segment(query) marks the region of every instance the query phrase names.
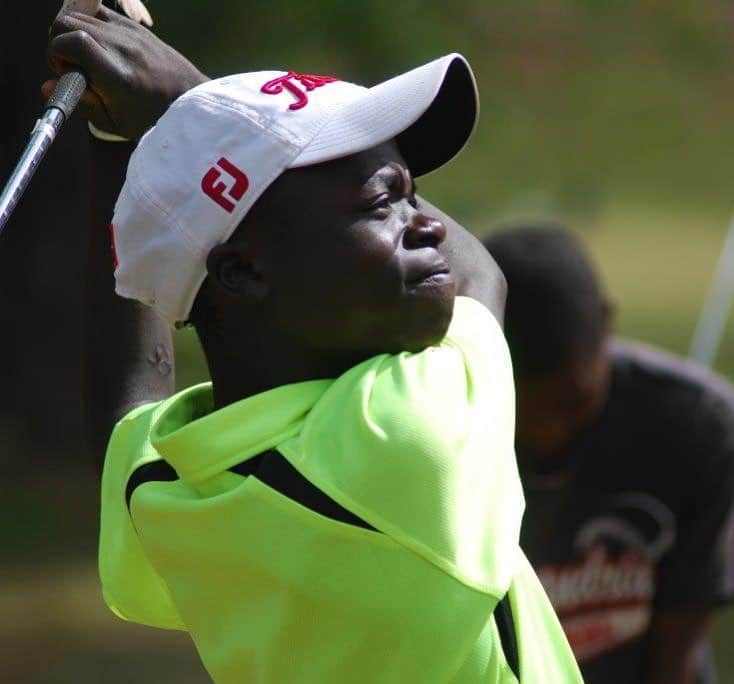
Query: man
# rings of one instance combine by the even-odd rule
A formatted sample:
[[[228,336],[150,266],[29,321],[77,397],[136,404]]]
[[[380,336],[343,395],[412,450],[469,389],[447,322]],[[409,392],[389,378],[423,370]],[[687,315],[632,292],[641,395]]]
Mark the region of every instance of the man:
[[[114,298],[101,232],[91,239],[86,397],[95,443],[107,450],[103,472],[100,571],[106,601],[119,616],[149,625],[187,630],[216,682],[517,682],[580,682],[578,670],[550,605],[518,546],[522,496],[513,455],[514,402],[509,358],[498,321],[503,303],[502,278],[479,242],[416,195],[412,176],[435,169],[459,152],[474,126],[477,94],[466,61],[453,54],[369,89],[326,77],[285,71],[242,74],[210,82],[144,29],[103,9],[96,19],[71,14],[54,25],[50,50],[55,67],[79,63],[92,80],[83,105],[99,136],[143,137],[132,155],[112,219],[116,291],[134,302]],[[212,382],[171,395],[171,353],[167,331],[151,311],[174,325],[194,324],[211,370]],[[98,223],[106,224],[131,145],[99,141]]]
[[[504,325],[514,364],[518,401],[517,450],[527,503],[521,538],[523,547],[539,575],[560,618],[588,683],[648,682],[683,683],[713,682],[712,661],[705,637],[715,608],[731,598],[734,582],[731,512],[734,493],[734,395],[729,385],[711,373],[661,351],[610,337],[612,309],[580,244],[563,228],[530,226],[493,234],[483,242],[508,278],[508,302]]]

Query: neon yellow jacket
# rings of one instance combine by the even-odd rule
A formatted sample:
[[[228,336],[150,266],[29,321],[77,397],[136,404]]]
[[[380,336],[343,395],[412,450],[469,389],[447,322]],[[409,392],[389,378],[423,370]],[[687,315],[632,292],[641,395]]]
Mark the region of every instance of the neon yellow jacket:
[[[219,683],[268,682],[493,683],[516,681],[505,659],[492,613],[499,599],[509,592],[518,644],[522,683],[569,684],[582,679],[552,608],[517,543],[524,502],[514,457],[514,394],[510,360],[500,327],[488,311],[476,301],[457,297],[453,322],[443,343],[415,354],[381,355],[365,361],[334,380],[319,380],[280,387],[213,412],[210,385],[192,387],[165,401],[135,410],[118,424],[110,441],[103,478],[100,571],[105,601],[118,616],[147,625],[188,630],[212,679]],[[299,505],[255,478],[232,473],[227,469],[273,447],[324,493],[374,527],[375,531],[339,522]],[[134,490],[128,507],[125,494],[129,477],[140,465],[162,459],[174,467],[178,480],[145,482]]]

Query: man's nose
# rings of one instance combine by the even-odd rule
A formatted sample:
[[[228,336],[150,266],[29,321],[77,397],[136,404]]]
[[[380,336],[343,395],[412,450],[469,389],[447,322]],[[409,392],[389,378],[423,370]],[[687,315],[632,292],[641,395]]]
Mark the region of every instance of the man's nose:
[[[439,219],[429,216],[418,210],[414,210],[410,218],[408,227],[404,235],[404,246],[408,249],[416,249],[424,247],[428,247],[437,248],[446,238],[447,230],[445,226]]]

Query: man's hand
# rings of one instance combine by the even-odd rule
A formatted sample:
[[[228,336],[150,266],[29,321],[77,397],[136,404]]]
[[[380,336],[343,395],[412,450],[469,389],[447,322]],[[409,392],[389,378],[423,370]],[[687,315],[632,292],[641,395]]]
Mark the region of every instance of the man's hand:
[[[152,126],[178,96],[208,79],[186,59],[144,27],[102,6],[96,18],[73,12],[57,17],[51,29],[48,52],[52,67],[57,74],[62,74],[72,66],[79,66],[88,77],[90,85],[77,109],[97,127],[107,132],[137,140]],[[57,82],[52,80],[42,84],[43,96],[48,97]]]

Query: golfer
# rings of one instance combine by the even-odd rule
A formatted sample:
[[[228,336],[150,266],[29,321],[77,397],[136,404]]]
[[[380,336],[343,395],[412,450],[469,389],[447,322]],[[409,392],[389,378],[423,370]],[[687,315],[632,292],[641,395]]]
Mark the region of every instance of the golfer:
[[[734,389],[720,377],[663,351],[612,336],[613,309],[582,246],[569,232],[558,226],[521,225],[492,235],[485,242],[508,279],[507,336],[514,362],[518,393],[518,457],[528,505],[520,539],[560,618],[587,682],[594,684],[639,683],[710,684],[716,680],[707,636],[714,612],[734,596]]]
[[[462,56],[446,56],[370,88],[295,70],[244,73],[208,82],[192,65],[141,27],[104,9],[95,19],[72,14],[54,25],[50,48],[54,65],[80,64],[92,81],[83,105],[99,136],[138,138],[107,232],[111,207],[132,144],[98,141],[97,202],[100,229],[91,239],[86,352],[87,404],[96,443],[108,442],[103,470],[100,571],[105,599],[113,611],[128,621],[189,632],[207,670],[216,682],[489,682],[564,683],[581,681],[577,666],[549,602],[518,544],[524,502],[514,456],[514,392],[509,356],[501,328],[502,277],[479,241],[417,196],[414,178],[441,167],[463,147],[474,125],[478,105],[472,73]],[[193,325],[204,350],[213,381],[172,395],[170,340],[163,320],[172,326]],[[100,246],[111,241],[118,301],[111,294],[109,255]]]

